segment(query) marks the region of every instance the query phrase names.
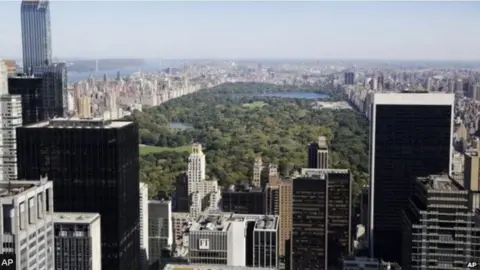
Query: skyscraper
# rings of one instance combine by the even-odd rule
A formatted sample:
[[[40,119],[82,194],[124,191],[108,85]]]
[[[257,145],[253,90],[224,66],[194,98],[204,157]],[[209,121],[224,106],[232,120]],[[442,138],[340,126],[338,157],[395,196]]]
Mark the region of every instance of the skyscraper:
[[[17,156],[16,133],[16,128],[22,126],[21,95],[12,95],[6,94],[1,96],[0,95],[1,125],[2,125],[0,129],[2,133],[1,138],[1,154],[2,164],[3,180],[7,181],[10,180],[17,180]]]
[[[51,33],[50,14],[50,4],[48,0],[22,0],[21,7],[22,48],[23,50],[23,67],[25,73],[30,74],[33,68],[41,66],[46,66],[52,63]]]
[[[206,179],[206,158],[204,153],[203,153],[201,144],[195,143],[192,147],[192,152],[189,157],[188,162],[187,176],[188,178],[188,192],[191,197],[190,213],[194,218],[205,209],[209,207],[214,209],[218,208],[218,203],[219,205],[221,195],[219,190],[217,181],[211,181]]]
[[[292,241],[293,269],[336,269],[342,265],[341,258],[348,255],[351,251],[352,239],[351,235],[352,227],[351,221],[352,211],[352,178],[349,170],[343,169],[302,169],[301,175],[293,180],[293,218]]]
[[[26,125],[43,121],[48,120],[45,114],[45,109],[43,105],[43,101],[41,97],[43,89],[43,78],[39,77],[29,76],[12,76],[8,78],[8,90],[9,94],[14,95],[21,95],[22,124]]]
[[[469,192],[446,175],[433,175],[418,178],[414,186],[409,206],[403,213],[403,237],[404,245],[402,265],[402,269],[434,269],[438,270],[465,269],[466,263],[471,262],[477,262],[480,257],[480,228],[476,224],[477,217],[474,209],[469,206]]]
[[[389,261],[400,261],[402,232],[401,223],[401,214],[408,204],[408,200],[411,194],[413,184],[416,178],[432,174],[449,173],[452,153],[453,114],[454,94],[418,92],[420,93],[374,93],[371,111],[370,150],[369,221],[367,232],[369,236],[371,255]]]
[[[68,95],[67,68],[65,63],[57,63],[51,65],[34,68],[33,71],[35,76],[42,77],[42,91],[40,96],[43,108],[44,118],[48,119],[65,116],[68,111]]]
[[[328,167],[328,146],[326,137],[322,136],[320,136],[316,142],[312,142],[308,147],[308,168],[327,169]]]
[[[0,131],[0,179],[5,181],[17,179],[17,164],[16,141],[16,127],[22,126],[21,97],[18,95],[10,95],[8,92],[7,68],[4,62],[0,61],[0,124],[1,122]]]
[[[116,122],[99,119],[91,119],[59,118],[46,122],[42,122],[17,128],[18,164],[19,177],[23,178],[33,176],[47,175],[53,179],[55,207],[55,212],[95,212],[101,214],[102,254],[102,269],[134,270],[139,268],[140,243],[139,234],[139,161],[138,130],[137,125],[131,122],[121,121]]]

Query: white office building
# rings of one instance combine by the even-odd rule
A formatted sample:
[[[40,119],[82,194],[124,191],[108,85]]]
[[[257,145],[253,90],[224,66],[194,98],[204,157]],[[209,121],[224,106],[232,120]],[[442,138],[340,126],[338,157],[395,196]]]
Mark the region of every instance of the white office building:
[[[140,182],[139,186],[140,202],[139,206],[140,212],[140,250],[141,254],[140,258],[141,262],[141,270],[148,269],[149,251],[149,231],[148,227],[149,223],[148,192],[148,184]]]
[[[191,199],[190,213],[193,217],[197,217],[204,209],[217,209],[221,196],[217,181],[206,180],[206,157],[202,150],[202,144],[195,143],[192,147],[192,152],[189,157],[187,173],[188,179],[188,193]]]
[[[54,260],[54,245],[53,204],[53,187],[52,182],[43,177],[40,181],[17,181],[9,183],[0,183],[0,200],[1,204],[0,213],[2,224],[0,228],[0,238],[2,243],[0,246],[0,254],[11,252],[16,254],[16,270],[42,270],[44,269],[51,270],[55,269]]]
[[[55,232],[55,269],[73,269],[96,270],[101,270],[101,216],[97,213],[54,213],[53,217]]]

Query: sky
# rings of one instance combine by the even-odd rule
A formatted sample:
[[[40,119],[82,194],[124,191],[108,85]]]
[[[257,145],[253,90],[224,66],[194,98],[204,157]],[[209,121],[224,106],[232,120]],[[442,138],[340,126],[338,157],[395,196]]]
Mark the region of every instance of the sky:
[[[238,59],[374,59],[407,60],[480,60],[480,2],[273,2],[242,2],[224,1],[220,2],[180,1],[53,1],[51,3],[52,45],[54,58],[98,58],[123,57],[176,59],[209,58]],[[0,58],[21,58],[20,0],[0,0]]]

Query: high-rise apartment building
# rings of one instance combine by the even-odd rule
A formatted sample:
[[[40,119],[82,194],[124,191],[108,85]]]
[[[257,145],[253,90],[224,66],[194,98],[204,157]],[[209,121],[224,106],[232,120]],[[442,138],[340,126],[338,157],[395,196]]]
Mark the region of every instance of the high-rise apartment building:
[[[366,231],[369,236],[371,256],[388,261],[400,261],[402,232],[400,213],[407,207],[413,184],[416,178],[432,174],[449,173],[451,169],[454,95],[442,93],[408,92],[410,93],[374,93],[371,109],[370,147],[369,224]]]
[[[22,125],[26,125],[43,121],[48,120],[48,119],[45,113],[45,109],[43,105],[43,102],[41,97],[43,92],[43,78],[39,77],[29,76],[10,76],[8,79],[8,93],[12,95],[21,95]]]
[[[218,209],[221,194],[218,185],[218,181],[206,180],[206,158],[204,152],[203,154],[201,144],[195,143],[192,147],[192,152],[189,157],[188,162],[187,176],[188,178],[188,192],[191,199],[190,208],[190,214],[194,217],[198,216],[201,212],[207,208],[214,209]]]
[[[409,208],[404,211],[403,220],[403,239],[404,243],[402,268],[407,270],[434,269],[439,270],[466,269],[467,262],[477,262],[480,257],[480,229],[477,225],[474,211],[469,206],[468,191],[446,175],[432,175],[425,177],[419,177],[414,186],[414,190],[410,199]]]
[[[92,270],[101,269],[101,219],[99,213],[63,213],[55,212],[53,219],[54,223],[55,253],[55,269],[71,270],[75,269]]]
[[[77,99],[77,113],[80,118],[89,118],[92,116],[91,109],[91,102],[90,97],[84,96],[82,96]]]
[[[140,215],[139,213],[140,235],[140,258],[141,270],[148,269],[148,255],[149,247],[148,249],[149,239],[149,224],[148,189],[148,184],[140,182],[139,185],[139,199],[140,197],[139,207]]]
[[[57,117],[64,117],[68,111],[68,97],[67,68],[65,63],[56,63],[51,65],[39,67],[33,69],[35,76],[43,78],[42,83],[42,91],[40,97],[43,108],[44,118],[49,119]]]
[[[21,21],[22,37],[23,59],[23,64],[24,72],[28,74],[32,74],[32,69],[41,66],[46,66],[52,64],[51,32],[50,13],[50,4],[48,0],[36,1],[26,0],[22,0],[21,7]]]
[[[173,227],[172,206],[171,201],[165,201],[150,200],[148,203],[148,213],[149,215],[148,220],[149,240],[148,238],[149,258],[149,265],[154,263],[161,258],[163,250],[172,249],[173,241]]]
[[[0,237],[2,244],[0,247],[0,253],[12,253],[16,254],[16,270],[27,269],[37,270],[44,269],[51,270],[55,269],[54,260],[54,251],[53,198],[53,189],[52,182],[43,177],[39,181],[17,181],[9,183],[0,183],[0,215],[2,219],[2,224],[0,232]]]
[[[2,133],[1,138],[2,143],[1,148],[2,148],[1,155],[2,163],[3,181],[18,180],[17,159],[16,130],[16,128],[22,126],[21,96],[5,94],[0,97],[1,122],[2,126],[0,129]]]
[[[22,125],[21,97],[18,95],[10,95],[8,92],[8,87],[7,70],[4,62],[0,61],[0,125],[0,175],[0,180],[8,181],[9,180],[17,180],[17,164],[16,141],[16,128]]]
[[[348,169],[302,169],[301,175],[293,180],[293,232],[292,241],[293,269],[336,269],[342,265],[341,259],[351,253],[352,239],[351,235],[352,229],[351,217],[352,213],[352,177]],[[312,254],[319,254],[319,257]]]
[[[263,168],[263,161],[261,157],[256,157],[254,161],[253,170],[252,186],[259,187],[261,186],[261,176]]]
[[[326,137],[322,136],[320,136],[317,142],[315,142],[311,143],[308,147],[308,168],[327,169],[328,167],[328,146]]]
[[[277,165],[273,164],[269,164],[269,177],[268,183],[265,188],[265,201],[266,214],[271,215],[278,215],[280,220],[279,221],[279,257],[290,257],[290,242],[292,231],[292,181],[287,179],[281,179],[277,170]]]
[[[138,126],[132,122],[122,121],[117,122],[100,119],[57,118],[47,122],[42,122],[17,128],[18,173],[20,178],[25,178],[33,176],[47,175],[52,178],[55,191],[55,210],[59,212],[92,212],[101,214],[102,254],[102,269],[130,270],[139,268],[140,241],[139,232],[139,163]]]

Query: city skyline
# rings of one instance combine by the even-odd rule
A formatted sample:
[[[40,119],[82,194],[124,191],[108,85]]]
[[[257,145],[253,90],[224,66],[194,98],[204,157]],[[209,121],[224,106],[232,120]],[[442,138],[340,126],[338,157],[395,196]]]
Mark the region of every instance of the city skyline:
[[[173,2],[161,1],[135,2],[111,1],[93,2],[51,1],[52,38],[54,57],[59,58],[85,57],[90,58],[115,57],[162,58],[217,58],[243,59],[247,58],[318,59],[383,59],[416,60],[448,60],[469,61],[480,60],[480,39],[474,26],[480,22],[480,2],[335,2]],[[0,2],[1,31],[8,42],[0,43],[0,58],[20,58],[21,52],[20,1]],[[134,43],[135,51],[131,51]]]

